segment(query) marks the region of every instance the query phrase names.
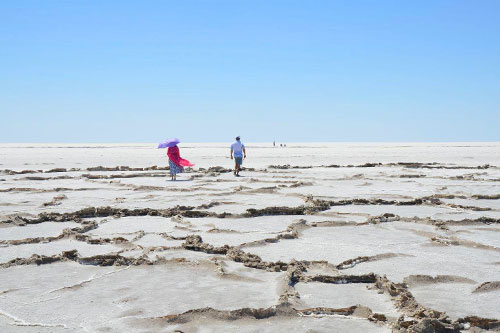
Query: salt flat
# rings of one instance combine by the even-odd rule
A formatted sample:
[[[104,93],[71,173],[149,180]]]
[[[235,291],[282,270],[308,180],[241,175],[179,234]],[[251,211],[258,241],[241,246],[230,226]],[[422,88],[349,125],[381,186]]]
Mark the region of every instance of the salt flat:
[[[174,182],[169,181],[165,151],[146,144],[0,144],[0,331],[5,332],[127,331],[152,332],[217,332],[226,331],[257,332],[334,332],[427,332],[500,330],[500,143],[287,144],[286,149],[266,144],[247,144],[248,155],[241,178],[232,176],[228,144],[180,144],[181,154],[196,164]]]

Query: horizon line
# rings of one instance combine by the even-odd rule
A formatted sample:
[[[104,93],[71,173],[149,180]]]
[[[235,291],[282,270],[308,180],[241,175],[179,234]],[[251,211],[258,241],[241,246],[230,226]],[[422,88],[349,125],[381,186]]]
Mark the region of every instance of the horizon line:
[[[316,144],[322,143],[343,144],[353,144],[358,143],[363,144],[372,143],[376,144],[381,143],[387,144],[388,143],[409,143],[413,144],[424,143],[500,143],[500,141],[274,141],[278,144],[295,144],[299,143]],[[76,144],[156,144],[159,142],[137,142],[125,141],[113,142],[109,141],[95,142],[87,142],[83,141],[79,142],[70,142],[57,141],[53,142],[0,142],[0,145],[7,144],[67,144],[71,145]],[[226,141],[181,141],[180,144],[201,144],[206,143],[215,144],[228,143],[233,141],[231,139]],[[268,143],[272,145],[273,141],[249,141],[241,140],[250,143]]]

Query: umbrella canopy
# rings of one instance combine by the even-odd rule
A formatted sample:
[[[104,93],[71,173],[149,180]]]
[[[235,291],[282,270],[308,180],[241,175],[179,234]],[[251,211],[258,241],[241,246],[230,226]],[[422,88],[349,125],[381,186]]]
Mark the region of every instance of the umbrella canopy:
[[[158,148],[164,148],[173,147],[180,143],[180,140],[176,138],[172,138],[160,143],[159,142]]]

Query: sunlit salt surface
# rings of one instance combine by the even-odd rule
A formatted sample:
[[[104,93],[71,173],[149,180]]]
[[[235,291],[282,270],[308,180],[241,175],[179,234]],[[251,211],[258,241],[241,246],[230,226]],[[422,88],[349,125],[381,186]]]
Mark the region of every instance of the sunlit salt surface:
[[[453,324],[466,331],[475,324],[462,318],[473,316],[499,321],[500,263],[500,143],[306,143],[287,143],[286,149],[266,143],[247,143],[247,158],[240,178],[233,175],[228,143],[180,143],[181,155],[196,164],[171,182],[165,150],[157,149],[155,144],[0,144],[0,332],[126,331],[193,332],[232,331],[316,331],[320,332],[345,331],[388,332],[397,327],[400,316],[418,331],[424,323],[373,278],[401,284],[421,307],[446,313]]]

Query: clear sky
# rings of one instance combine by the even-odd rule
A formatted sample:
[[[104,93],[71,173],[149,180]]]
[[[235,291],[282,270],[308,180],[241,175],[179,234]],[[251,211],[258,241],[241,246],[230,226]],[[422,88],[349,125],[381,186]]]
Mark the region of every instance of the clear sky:
[[[155,142],[170,137],[178,137],[185,142],[213,142],[230,141],[238,134],[246,142],[340,141],[500,141],[500,0],[367,1],[239,0],[217,1],[29,1],[0,1],[0,142]]]

